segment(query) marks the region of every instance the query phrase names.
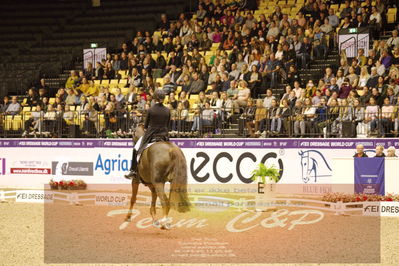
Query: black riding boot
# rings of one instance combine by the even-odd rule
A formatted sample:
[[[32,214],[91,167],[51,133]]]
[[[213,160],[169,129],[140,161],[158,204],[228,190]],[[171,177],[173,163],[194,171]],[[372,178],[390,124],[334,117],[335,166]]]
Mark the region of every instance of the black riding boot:
[[[131,179],[137,175],[137,153],[136,149],[133,149],[132,159],[132,163],[131,165],[130,172],[124,176],[126,177],[124,178]]]

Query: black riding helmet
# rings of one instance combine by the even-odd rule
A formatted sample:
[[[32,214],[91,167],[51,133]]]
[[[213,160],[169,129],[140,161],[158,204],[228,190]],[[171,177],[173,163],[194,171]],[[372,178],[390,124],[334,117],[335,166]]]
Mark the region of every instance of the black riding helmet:
[[[164,101],[165,97],[165,93],[162,89],[158,89],[154,91],[153,97],[155,101],[163,103],[162,102]]]

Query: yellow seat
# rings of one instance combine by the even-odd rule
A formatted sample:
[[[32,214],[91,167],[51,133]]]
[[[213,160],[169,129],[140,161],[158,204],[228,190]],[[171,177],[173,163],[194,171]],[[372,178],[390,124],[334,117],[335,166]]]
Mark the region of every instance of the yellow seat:
[[[11,130],[12,128],[12,116],[10,115],[6,115],[4,121],[4,129],[7,130]]]
[[[101,85],[109,85],[109,81],[110,82],[108,79],[104,79],[101,81]]]
[[[117,85],[118,88],[123,89],[125,88],[126,84],[120,83]]]
[[[164,81],[164,79],[162,78],[157,78],[156,81],[156,83],[159,83],[161,87],[163,87]]]
[[[126,85],[128,83],[128,79],[120,79],[118,84],[122,84]]]
[[[116,94],[117,90],[117,88],[113,87],[110,88],[110,93],[115,94]]]
[[[121,92],[123,95],[127,95],[128,93],[129,88],[123,87],[121,88]]]
[[[290,13],[291,8],[283,8],[282,11],[283,14],[287,14]]]
[[[30,106],[27,106],[23,107],[22,111],[25,112],[30,112],[31,111],[31,107]]]
[[[127,71],[125,70],[119,70],[118,73],[121,77],[121,79],[125,79],[127,76]]]
[[[338,4],[333,4],[329,7],[335,10],[333,11],[337,11],[339,6]]]
[[[12,120],[12,129],[14,130],[18,130],[22,128],[22,116],[20,115],[15,115]]]
[[[105,124],[105,121],[104,114],[99,114],[99,120],[100,128],[104,128]]]
[[[196,100],[191,99],[191,96],[190,99],[187,101],[189,101],[189,105],[192,106],[195,104]]]
[[[177,88],[175,92],[177,94],[179,94],[182,90],[182,86],[177,86]]]
[[[94,84],[96,85],[100,85],[101,84],[101,80],[94,80]]]
[[[390,23],[395,23],[396,21],[396,14],[388,13],[387,16],[387,22]]]
[[[190,98],[188,99],[196,101],[199,99],[199,95],[190,95]]]
[[[33,112],[37,111],[36,110],[36,106],[33,106],[31,110]]]
[[[72,105],[70,105],[70,111],[75,111],[76,110],[76,106]]]
[[[387,14],[387,22],[390,23],[395,23],[396,21],[397,8],[389,8]]]
[[[49,98],[49,104],[53,105],[55,102],[55,98]]]
[[[116,79],[112,79],[112,81],[111,79],[109,84],[118,84],[119,82],[118,81],[120,80]]]
[[[79,105],[78,106],[77,105],[75,109],[77,112],[81,111],[81,106]]]

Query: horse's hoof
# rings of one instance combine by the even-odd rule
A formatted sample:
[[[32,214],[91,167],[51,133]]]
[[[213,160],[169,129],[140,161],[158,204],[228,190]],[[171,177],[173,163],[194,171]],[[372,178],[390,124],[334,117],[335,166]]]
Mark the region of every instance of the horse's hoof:
[[[122,223],[119,227],[120,230],[123,230],[127,228],[127,227],[130,223],[130,221],[126,221]]]
[[[153,226],[157,228],[161,228],[161,225],[159,220],[155,220],[153,223]]]
[[[171,228],[171,224],[170,223],[166,223],[160,228],[163,230],[170,230]]]

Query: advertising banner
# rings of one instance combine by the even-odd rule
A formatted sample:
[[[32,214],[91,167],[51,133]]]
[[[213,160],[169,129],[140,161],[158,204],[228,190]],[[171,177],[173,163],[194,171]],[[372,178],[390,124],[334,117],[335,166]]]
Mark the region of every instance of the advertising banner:
[[[385,187],[384,183],[385,177],[385,159],[382,157],[377,157],[373,158],[354,158],[354,165],[355,173],[354,177],[355,187],[355,192],[358,193],[373,194],[377,194],[384,195],[385,191]]]
[[[352,158],[357,144],[363,144],[369,157],[374,157],[374,148],[378,145],[399,147],[399,139],[246,139],[172,139],[174,143],[182,149],[187,162],[189,184],[252,184],[251,173],[260,163],[264,163],[268,166],[275,166],[280,171],[280,179],[279,184],[301,184],[312,193],[325,193],[326,185],[332,183],[333,163],[332,158]],[[41,188],[52,179],[56,181],[61,180],[81,179],[90,184],[127,184],[131,182],[122,176],[130,169],[133,143],[128,139],[120,140],[94,139],[54,139],[50,140],[2,139],[0,143],[1,152],[0,157],[0,186],[15,187],[30,187]],[[353,183],[353,174],[346,177]],[[312,191],[312,186],[319,186],[316,191]]]
[[[372,216],[393,217],[399,217],[399,202],[387,201],[385,202],[370,202],[364,203],[363,208],[363,215],[368,216]]]

